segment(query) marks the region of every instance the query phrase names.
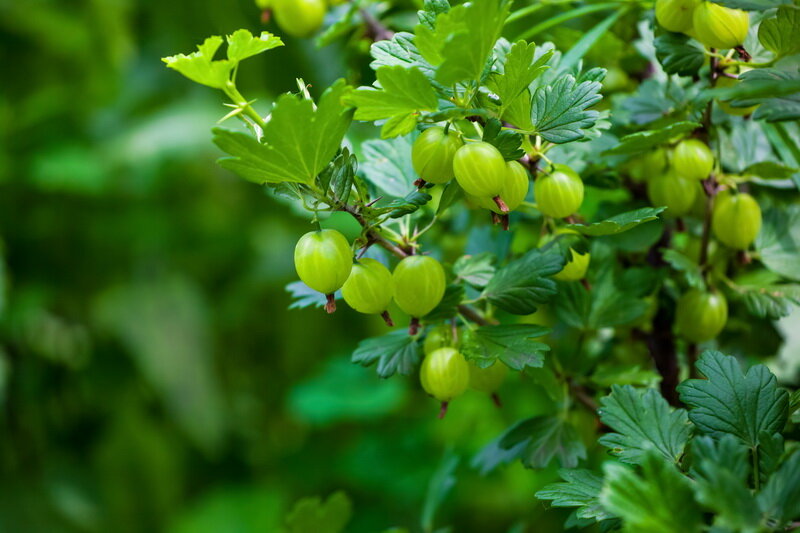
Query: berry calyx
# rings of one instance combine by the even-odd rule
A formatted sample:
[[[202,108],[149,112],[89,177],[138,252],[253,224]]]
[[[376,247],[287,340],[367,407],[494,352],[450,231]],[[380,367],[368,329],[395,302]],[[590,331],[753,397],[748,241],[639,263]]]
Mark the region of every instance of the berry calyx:
[[[470,374],[469,365],[461,353],[454,348],[445,347],[434,351],[425,357],[420,369],[420,381],[424,390],[443,404],[439,417],[442,418],[446,412],[448,403],[465,392],[469,384]]]
[[[723,191],[715,199],[712,217],[712,229],[717,239],[727,246],[739,250],[745,250],[750,246],[759,233],[762,223],[762,215],[760,207],[756,200],[750,195],[746,193],[733,193],[729,191]]]
[[[443,127],[432,127],[421,133],[412,146],[412,164],[415,171],[422,180],[436,184],[443,184],[449,181],[454,177],[453,162],[456,151],[464,144],[456,132],[451,130],[446,133]]]
[[[412,317],[417,318],[425,316],[437,306],[444,295],[446,284],[444,269],[436,259],[428,256],[415,255],[404,258],[395,268],[393,273],[394,287],[394,298],[400,309]]]
[[[695,139],[688,139],[681,142],[675,147],[672,157],[672,164],[674,169],[677,174],[685,178],[702,180],[707,178],[713,169],[714,165],[714,155],[706,144],[699,140]]]
[[[534,183],[534,194],[538,209],[544,214],[556,218],[563,218],[576,212],[582,204],[584,195],[584,188],[583,183],[579,175],[566,165],[555,164],[551,173],[538,177]]]
[[[391,272],[379,261],[369,258],[364,258],[352,266],[351,273],[342,287],[342,296],[349,306],[361,313],[370,314],[380,314],[385,312],[391,302],[393,295],[393,278]]]
[[[527,170],[518,161],[508,161],[506,167],[503,188],[500,195],[506,207],[506,211],[502,210],[494,199],[483,197],[475,198],[476,202],[480,206],[501,215],[514,210],[520,206],[525,199],[529,190],[530,182]]]
[[[453,168],[455,177],[462,189],[468,194],[478,197],[493,198],[502,194],[507,169],[504,158],[497,148],[486,142],[467,143],[457,150],[454,157]]]
[[[688,213],[692,208],[698,191],[697,184],[694,180],[683,177],[677,174],[674,169],[670,169],[666,174],[653,178],[648,182],[647,189],[648,196],[653,206],[657,207],[665,205],[668,209],[665,214],[674,217],[679,217]]]
[[[718,292],[705,292],[698,289],[691,289],[681,296],[677,303],[676,316],[676,324],[678,333],[691,342],[700,343],[713,339],[721,332],[727,322],[728,312],[727,302],[722,294]]]
[[[728,49],[733,48],[743,43],[747,35],[749,27],[749,14],[745,11],[728,8],[710,1],[703,1],[695,8],[693,16],[693,25],[694,37],[704,45],[711,48]]]
[[[655,7],[655,13],[656,19],[661,26],[671,32],[685,32],[691,29],[693,24],[693,14],[695,9],[699,3],[699,0],[656,0]]]
[[[351,272],[353,259],[351,247],[346,238],[336,230],[327,229],[307,233],[300,238],[295,248],[294,257],[295,266],[298,276],[307,286],[328,296],[328,304],[325,309],[331,314],[335,309],[335,304],[333,300],[333,293],[340,288],[346,281]]]
[[[290,35],[296,37],[308,37],[318,31],[323,22],[326,10],[326,5],[324,0],[274,0],[273,10],[276,21],[281,28]]]

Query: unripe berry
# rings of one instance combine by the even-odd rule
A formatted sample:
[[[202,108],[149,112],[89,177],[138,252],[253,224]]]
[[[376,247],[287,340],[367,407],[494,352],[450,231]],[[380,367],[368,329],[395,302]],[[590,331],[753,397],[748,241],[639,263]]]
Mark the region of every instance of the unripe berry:
[[[345,301],[356,311],[367,314],[379,314],[385,311],[391,302],[393,295],[393,278],[391,272],[379,261],[369,258],[364,258],[352,267],[351,273],[342,287],[342,295]]]
[[[334,230],[326,229],[321,231],[309,232],[301,237],[296,246],[294,256],[296,271],[301,280],[311,288],[325,294],[330,294],[342,287],[351,272],[353,258],[351,248],[347,240],[342,234]]]
[[[565,165],[556,164],[551,173],[538,177],[534,184],[534,195],[539,211],[546,215],[556,218],[562,218],[576,212],[582,204],[584,195],[584,188],[583,183],[577,173]]]
[[[395,268],[393,275],[395,293],[394,298],[401,310],[413,317],[423,317],[435,308],[439,303],[444,295],[446,284],[444,269],[436,259],[428,256],[415,255],[404,258]]]
[[[420,371],[420,379],[423,389],[432,396],[442,402],[448,402],[465,392],[469,383],[469,366],[463,355],[453,348],[444,347],[436,350],[424,358]]]
[[[287,33],[295,37],[308,37],[316,32],[321,26],[323,22],[326,10],[325,0],[274,0],[274,4],[273,8],[276,21],[281,28]]]
[[[502,191],[500,195],[508,208],[508,211],[512,211],[521,205],[528,193],[530,181],[527,170],[517,161],[510,161],[506,163],[506,170],[504,183]],[[490,197],[479,197],[474,199],[482,207],[502,215],[504,213]]]
[[[456,151],[453,165],[455,178],[464,191],[472,196],[492,198],[501,194],[505,180],[507,168],[503,156],[493,145],[483,142],[467,143]]]
[[[551,277],[554,279],[567,282],[572,281],[578,281],[584,278],[590,262],[591,253],[587,253],[581,254],[570,247],[570,259],[565,265],[563,269]]]
[[[628,172],[633,180],[639,182],[646,181],[652,177],[661,175],[667,170],[667,156],[665,150],[661,148],[656,148],[634,159],[627,164]]]
[[[469,387],[475,390],[491,394],[495,392],[500,387],[508,373],[508,367],[498,359],[492,366],[485,368],[481,368],[473,363],[469,363]]]
[[[666,29],[673,32],[684,32],[692,28],[693,22],[693,13],[700,0],[656,0],[655,7],[655,15],[659,24]]]
[[[698,343],[713,339],[721,332],[727,322],[728,312],[727,303],[723,295],[718,292],[704,292],[698,289],[691,289],[680,297],[677,304],[676,315],[676,322],[678,333],[691,342]]]
[[[733,194],[729,191],[723,191],[715,198],[712,220],[712,229],[717,239],[727,246],[740,250],[745,250],[750,246],[757,236],[760,230],[762,222],[762,216],[760,207],[756,201],[751,195],[744,193]]]
[[[713,169],[714,165],[714,155],[705,143],[696,139],[688,139],[681,142],[675,147],[672,157],[672,165],[676,173],[685,178],[702,180],[707,178]]]
[[[426,355],[440,348],[447,347],[451,347],[458,348],[458,344],[454,338],[453,332],[453,328],[451,325],[443,324],[430,329],[426,335],[423,345],[423,350]]]
[[[652,178],[648,183],[647,189],[648,195],[653,206],[667,206],[666,214],[673,217],[679,217],[688,213],[692,207],[698,190],[697,183],[693,180],[679,176],[672,169],[664,175]]]
[[[731,9],[710,1],[704,1],[695,8],[693,16],[693,29],[696,39],[706,46],[711,48],[728,49],[733,48],[743,43],[747,35],[749,27],[749,16],[746,11]]]
[[[416,140],[412,148],[412,162],[414,170],[421,179],[434,184],[442,184],[454,178],[453,163],[455,153],[464,144],[457,133],[451,129],[446,135],[443,127],[431,127],[423,132]]]

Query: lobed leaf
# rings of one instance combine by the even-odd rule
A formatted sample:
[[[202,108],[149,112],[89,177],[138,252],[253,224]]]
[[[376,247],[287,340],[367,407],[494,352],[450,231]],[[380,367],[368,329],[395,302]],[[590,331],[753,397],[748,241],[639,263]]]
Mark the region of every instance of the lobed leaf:
[[[405,329],[393,331],[383,336],[370,338],[361,341],[352,355],[351,362],[367,366],[377,363],[377,372],[380,377],[387,378],[397,373],[404,375],[410,375],[419,361],[419,347],[416,338],[409,335]]]

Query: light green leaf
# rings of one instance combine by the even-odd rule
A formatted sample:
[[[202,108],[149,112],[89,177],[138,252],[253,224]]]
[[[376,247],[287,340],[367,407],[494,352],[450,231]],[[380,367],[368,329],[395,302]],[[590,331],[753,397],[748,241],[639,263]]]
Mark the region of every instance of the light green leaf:
[[[466,6],[462,4],[454,7],[436,17],[434,22],[422,23],[415,27],[415,42],[421,55],[432,65],[439,66],[444,60],[442,53],[445,45],[449,37],[456,33],[467,31],[465,20]]]
[[[412,374],[419,360],[419,347],[416,338],[409,335],[406,330],[400,329],[379,337],[369,338],[361,341],[352,355],[351,362],[367,366],[377,362],[377,372],[380,377],[387,378],[397,373],[404,375]]]
[[[535,44],[519,41],[513,45],[508,53],[502,66],[502,71],[494,73],[488,82],[488,86],[500,99],[501,105],[497,112],[501,118],[505,118],[506,111],[513,105],[518,98],[530,98],[528,87],[538,76],[548,68],[546,64],[553,55],[552,49],[536,57],[537,48]]]
[[[490,252],[484,252],[474,256],[465,255],[459,258],[453,265],[453,271],[457,278],[465,281],[471,285],[478,288],[482,288],[486,286],[495,274],[496,270],[495,263],[497,258]]]
[[[483,293],[492,304],[510,313],[517,314],[530,314],[536,310],[536,304],[547,303],[556,292],[556,283],[548,277],[558,272],[563,268],[564,260],[558,249],[553,247],[545,251],[541,249],[532,249],[521,257],[511,262],[499,270],[489,283]]]
[[[624,465],[613,463],[605,463],[605,483],[600,495],[601,505],[610,512],[622,518],[624,522],[624,531],[631,533],[699,533],[702,528],[702,514],[695,501],[690,480],[681,474],[674,464],[662,460],[658,452],[651,450],[644,453],[642,457],[642,470],[640,475]]]
[[[414,181],[418,178],[411,163],[411,151],[414,135],[409,135],[386,140],[370,140],[363,143],[361,163],[359,169],[364,178],[378,189],[381,193],[394,198],[402,198],[412,189]]]
[[[703,353],[696,365],[698,370],[707,379],[690,379],[677,386],[681,401],[690,407],[689,418],[701,431],[715,437],[722,437],[727,434],[734,435],[749,447],[754,448],[759,444],[759,433],[764,432],[773,433],[781,431],[788,415],[788,392],[778,387],[775,376],[763,365],[755,365],[744,374],[736,358],[710,350]]]
[[[418,114],[412,112],[406,115],[397,115],[388,119],[381,128],[381,138],[387,139],[410,134],[416,127],[418,118]]]
[[[259,37],[254,37],[251,32],[245,29],[236,30],[232,35],[227,36],[227,41],[228,45],[227,54],[229,60],[234,63],[274,48],[282,46],[284,44],[280,38],[266,31],[261,33]]]
[[[460,29],[447,38],[441,50],[442,62],[436,72],[436,80],[446,87],[465,80],[480,80],[483,74],[495,44],[501,33],[510,3],[508,0],[475,0],[465,6],[463,24]]]
[[[579,518],[602,520],[615,517],[604,509],[599,500],[600,493],[603,487],[603,477],[589,470],[583,469],[561,469],[558,474],[565,482],[549,484],[535,494],[538,499],[552,501],[551,506],[556,507],[577,507],[576,514]]]
[[[296,503],[286,519],[287,533],[340,533],[344,530],[352,514],[352,503],[344,492],[334,492],[324,503],[320,497],[304,498]]]
[[[485,326],[465,331],[462,339],[461,350],[465,358],[484,368],[496,363],[498,359],[514,370],[521,370],[527,367],[542,367],[544,353],[550,349],[546,344],[533,340],[549,333],[549,329],[537,325],[514,324],[510,325]]]
[[[795,306],[800,306],[800,285],[778,284],[762,286],[740,286],[740,295],[743,299],[749,312],[755,316],[772,320],[776,320],[790,315]]]
[[[764,215],[763,226],[756,240],[756,248],[763,264],[771,270],[795,281],[800,281],[800,206],[792,205],[783,208],[774,208],[767,210]]]
[[[345,97],[347,103],[356,107],[355,119],[366,121],[380,120],[392,117],[399,117],[401,121],[408,115],[413,115],[425,111],[433,111],[437,109],[438,101],[434,90],[425,76],[418,68],[410,68],[399,66],[382,66],[377,71],[377,84],[380,88],[361,88],[353,91]]]
[[[421,518],[421,524],[424,531],[434,531],[434,521],[436,512],[440,508],[448,494],[451,492],[456,483],[455,471],[459,463],[459,457],[451,452],[447,452],[443,458],[430,480],[424,502]]]
[[[182,54],[166,57],[162,59],[168,68],[172,68],[191,80],[213,88],[222,89],[225,85],[235,64],[227,60],[214,60],[213,58],[223,41],[221,36],[210,36],[199,46],[198,50],[188,55]]]
[[[800,39],[797,38],[800,34],[800,10],[787,6],[783,6],[778,9],[775,17],[765,19],[761,21],[758,31],[758,39],[766,48],[779,56],[785,56],[795,54],[800,52]]]
[[[667,263],[675,270],[682,272],[688,285],[695,288],[705,288],[705,283],[701,269],[697,263],[685,255],[673,249],[669,248],[662,251],[662,259]]]
[[[593,127],[599,117],[599,111],[587,109],[601,100],[601,85],[599,80],[604,77],[605,69],[593,69],[583,75],[579,82],[571,75],[563,75],[552,84],[537,88],[533,95],[531,117],[535,132],[548,141],[559,144],[579,140],[585,137],[585,129]]]
[[[611,149],[603,152],[603,155],[611,155],[636,154],[641,153],[676,139],[682,137],[700,127],[700,123],[690,122],[676,122],[666,127],[656,130],[651,130],[634,133],[621,138],[618,145]]]
[[[613,385],[610,395],[601,399],[600,420],[616,432],[600,436],[599,443],[609,448],[612,454],[619,456],[621,461],[633,464],[641,464],[651,449],[656,451],[663,459],[676,464],[682,456],[691,431],[686,410],[672,408],[656,389],[637,389],[629,385],[621,386]]]
[[[592,223],[588,225],[578,224],[567,224],[568,228],[579,232],[584,235],[593,236],[614,235],[626,231],[644,223],[652,221],[658,218],[658,215],[666,209],[665,207],[647,207],[619,214],[600,222]]]
[[[263,144],[245,134],[219,128],[213,130],[215,143],[232,157],[223,157],[218,161],[221,166],[235,172],[244,178],[257,183],[299,182],[310,185],[336,154],[351,120],[352,112],[345,110],[340,98],[349,87],[340,79],[323,94],[315,111],[312,101],[288,93],[281,96],[273,109],[272,116],[263,133]]]

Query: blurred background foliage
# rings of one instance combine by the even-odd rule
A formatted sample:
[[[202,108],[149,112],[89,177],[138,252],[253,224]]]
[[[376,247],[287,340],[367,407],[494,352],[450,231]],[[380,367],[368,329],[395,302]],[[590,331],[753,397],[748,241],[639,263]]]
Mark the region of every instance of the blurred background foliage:
[[[348,363],[356,341],[386,331],[379,318],[357,315],[344,306],[331,318],[316,309],[285,311],[291,299],[283,287],[295,278],[292,263],[293,242],[312,227],[262,190],[217,167],[209,128],[225,113],[218,95],[166,70],[159,58],[190,50],[207,35],[263,29],[252,0],[0,0],[0,62],[3,72],[0,107],[0,395],[2,434],[0,445],[0,531],[112,531],[231,532],[280,531],[298,499],[344,491],[352,502],[353,514],[347,531],[374,532],[396,527],[419,532],[447,523],[457,531],[560,530],[567,513],[546,509],[532,494],[556,477],[555,466],[534,472],[514,463],[484,477],[470,462],[478,451],[518,418],[547,412],[553,406],[542,388],[523,377],[502,388],[503,410],[475,391],[453,405],[444,422],[435,418],[438,406],[421,392],[415,380],[380,381],[374,372]],[[318,50],[312,40],[286,39],[288,46],[250,60],[239,78],[243,93],[266,104],[278,93],[296,89],[295,77],[302,76],[315,92],[340,76],[368,84],[364,43],[340,42]],[[645,66],[631,44],[638,14],[631,13],[586,58],[586,64],[611,67],[619,90],[631,85],[627,74]],[[536,40],[550,39],[565,49],[600,18],[590,17],[543,30]],[[453,471],[459,480],[434,521],[424,503]],[[414,4],[396,6],[395,27],[412,22]],[[586,444],[593,444],[592,419],[586,419]],[[517,36],[526,26],[516,23],[509,32]]]

